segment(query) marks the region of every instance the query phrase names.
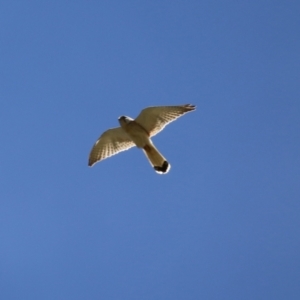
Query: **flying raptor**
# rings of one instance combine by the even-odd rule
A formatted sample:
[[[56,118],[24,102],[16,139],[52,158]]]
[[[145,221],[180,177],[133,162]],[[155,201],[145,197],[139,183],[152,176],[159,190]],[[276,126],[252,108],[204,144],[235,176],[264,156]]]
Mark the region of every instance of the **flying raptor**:
[[[170,165],[163,155],[159,152],[152,142],[151,138],[162,130],[168,124],[186,113],[196,110],[194,105],[186,104],[187,105],[169,106],[163,106],[149,107],[142,110],[136,119],[125,116],[119,117],[120,127],[113,128],[106,131],[101,135],[94,145],[90,153],[88,165],[92,166],[97,162],[123,151],[127,150],[135,146],[142,149],[155,171],[160,174],[166,174],[170,169]]]

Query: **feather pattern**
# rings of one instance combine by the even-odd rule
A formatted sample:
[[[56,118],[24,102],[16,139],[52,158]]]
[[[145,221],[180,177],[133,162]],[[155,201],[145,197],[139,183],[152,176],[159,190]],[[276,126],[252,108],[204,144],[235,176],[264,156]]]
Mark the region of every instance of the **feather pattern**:
[[[101,135],[94,145],[90,153],[89,157],[89,161],[88,165],[91,166],[100,161],[105,159],[118,153],[129,149],[135,146],[135,145],[130,138],[126,133],[121,127],[116,127],[118,128],[113,128],[106,131]]]
[[[164,106],[150,107],[143,109],[135,120],[138,123],[148,132],[151,137],[157,134],[162,130],[163,130],[165,126],[174,121],[183,115],[196,109],[194,105],[186,104],[187,105],[173,106]]]

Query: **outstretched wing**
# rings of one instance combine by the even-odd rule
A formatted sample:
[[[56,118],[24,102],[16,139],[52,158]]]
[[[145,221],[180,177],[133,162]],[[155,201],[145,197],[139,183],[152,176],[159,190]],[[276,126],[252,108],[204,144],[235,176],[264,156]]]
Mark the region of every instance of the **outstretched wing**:
[[[143,109],[135,120],[138,123],[144,127],[151,137],[155,135],[161,131],[166,125],[175,120],[186,113],[195,110],[195,105],[185,104],[187,105],[173,106],[164,106],[150,107]]]
[[[130,138],[126,133],[121,127],[116,127],[118,128],[113,128],[108,130],[104,132],[96,142],[93,147],[90,153],[88,165],[91,166],[97,162],[123,151],[127,150],[135,146],[135,145]]]

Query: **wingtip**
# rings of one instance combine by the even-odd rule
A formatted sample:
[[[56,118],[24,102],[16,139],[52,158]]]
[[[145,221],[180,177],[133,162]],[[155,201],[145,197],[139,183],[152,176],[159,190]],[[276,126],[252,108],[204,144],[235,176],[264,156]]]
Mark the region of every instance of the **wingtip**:
[[[184,107],[189,111],[191,111],[196,110],[196,105],[190,104],[185,104]]]

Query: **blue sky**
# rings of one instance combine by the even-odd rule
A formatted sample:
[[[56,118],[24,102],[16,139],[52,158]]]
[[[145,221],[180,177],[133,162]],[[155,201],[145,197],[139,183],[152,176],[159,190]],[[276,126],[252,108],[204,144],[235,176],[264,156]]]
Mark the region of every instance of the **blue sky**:
[[[299,88],[300,76],[299,1],[161,1],[0,1],[0,100],[1,176],[0,199],[0,299],[230,299],[300,299],[300,217],[300,115]],[[181,104],[197,104],[197,110],[174,122],[152,140],[172,165],[171,171],[163,176],[155,173],[140,150],[134,149],[120,154],[89,168],[86,164],[91,147],[104,130],[117,126],[119,115],[137,116],[141,109],[147,106]]]

